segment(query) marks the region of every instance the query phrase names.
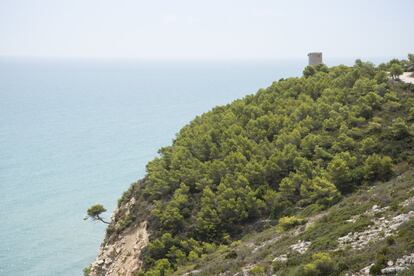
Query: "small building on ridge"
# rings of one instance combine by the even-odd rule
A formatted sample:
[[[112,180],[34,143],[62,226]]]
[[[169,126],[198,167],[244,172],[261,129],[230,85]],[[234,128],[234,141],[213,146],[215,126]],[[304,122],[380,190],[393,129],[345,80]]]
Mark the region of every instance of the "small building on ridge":
[[[310,52],[312,53],[308,53],[308,65],[318,65],[323,63],[322,58],[322,52]]]

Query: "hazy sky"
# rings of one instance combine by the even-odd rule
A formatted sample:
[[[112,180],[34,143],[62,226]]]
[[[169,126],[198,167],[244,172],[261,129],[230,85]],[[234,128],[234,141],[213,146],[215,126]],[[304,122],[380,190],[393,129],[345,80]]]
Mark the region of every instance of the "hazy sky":
[[[322,51],[328,57],[390,57],[404,56],[409,52],[414,52],[414,0],[345,0],[341,1],[327,0],[288,0],[284,1],[272,0],[210,0],[206,1],[190,0],[28,0],[0,0],[0,56],[90,57],[168,59],[278,58],[303,57],[308,51]]]

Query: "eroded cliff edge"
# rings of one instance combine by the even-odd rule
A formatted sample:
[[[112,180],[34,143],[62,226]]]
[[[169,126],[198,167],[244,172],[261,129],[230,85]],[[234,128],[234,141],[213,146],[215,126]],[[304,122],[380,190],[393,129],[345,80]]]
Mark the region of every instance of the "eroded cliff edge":
[[[99,249],[98,255],[95,260],[91,265],[89,275],[92,276],[101,276],[105,275],[112,276],[124,275],[125,276],[136,275],[137,271],[142,267],[141,255],[143,250],[148,244],[149,238],[148,222],[143,212],[137,212],[137,209],[143,207],[137,201],[134,192],[143,181],[139,181],[132,185],[119,201],[118,206],[115,210],[111,218],[111,222],[108,226],[106,236]],[[142,216],[137,217],[138,213]]]

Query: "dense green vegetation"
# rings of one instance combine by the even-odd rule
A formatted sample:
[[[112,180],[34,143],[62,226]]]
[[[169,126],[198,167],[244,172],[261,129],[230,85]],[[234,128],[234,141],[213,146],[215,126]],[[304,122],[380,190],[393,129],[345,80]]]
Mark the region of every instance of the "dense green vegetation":
[[[376,67],[370,63],[357,60],[353,67],[339,66],[329,68],[323,65],[305,68],[304,77],[284,79],[275,82],[269,87],[225,106],[220,106],[196,118],[181,130],[171,146],[159,150],[160,156],[147,165],[147,175],[144,180],[132,186],[119,202],[123,204],[133,196],[138,199],[136,210],[109,227],[108,234],[119,232],[139,218],[147,218],[151,232],[150,241],[143,254],[144,268],[142,272],[148,275],[162,275],[171,273],[179,267],[196,261],[200,258],[241,237],[248,231],[250,225],[264,219],[277,220],[281,218],[282,231],[304,223],[304,218],[296,215],[302,210],[320,211],[328,208],[361,186],[388,180],[393,174],[393,166],[403,161],[411,162],[414,146],[413,136],[414,108],[414,86],[399,82],[396,77],[400,69],[409,66],[411,61],[394,60]],[[304,276],[334,269],[330,255],[316,252],[301,269]],[[231,259],[237,257],[230,253],[225,257]],[[391,70],[392,80],[387,76]]]
[[[397,176],[384,183],[377,183],[375,187],[360,187],[353,193],[344,197],[341,202],[320,213],[309,207],[298,211],[298,216],[306,216],[309,220],[307,226],[299,225],[289,228],[284,232],[278,232],[278,225],[269,227],[265,230],[253,229],[240,240],[219,247],[212,253],[203,254],[199,259],[179,266],[174,275],[182,275],[193,270],[200,271],[197,275],[204,276],[217,275],[226,271],[230,275],[240,272],[242,268],[252,267],[250,271],[251,275],[340,275],[352,274],[373,263],[378,264],[374,269],[383,269],[385,261],[396,259],[414,252],[414,220],[405,223],[390,237],[370,243],[363,250],[352,250],[352,248],[346,248],[338,250],[338,238],[350,232],[356,232],[363,231],[372,224],[373,216],[363,215],[375,205],[383,207],[390,206],[387,210],[378,216],[391,217],[414,210],[414,204],[404,207],[400,206],[406,199],[414,196],[414,182],[412,165],[400,163],[396,169]],[[295,244],[300,240],[305,240],[311,243],[308,250],[303,255],[288,249],[291,245]],[[289,259],[285,262],[275,261],[275,258],[283,254]],[[355,216],[359,217],[354,223],[347,221]],[[400,275],[409,275],[413,268],[406,271]]]

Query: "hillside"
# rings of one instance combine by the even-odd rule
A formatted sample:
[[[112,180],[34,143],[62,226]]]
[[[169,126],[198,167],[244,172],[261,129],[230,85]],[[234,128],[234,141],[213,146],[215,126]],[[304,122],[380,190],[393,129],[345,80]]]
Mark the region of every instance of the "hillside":
[[[373,265],[372,271],[382,272],[393,275],[401,270],[400,275],[413,275],[414,271],[414,169],[408,169],[404,167],[405,172],[389,181],[369,188],[362,188],[327,210],[319,213],[312,213],[308,208],[298,212],[297,217],[304,218],[303,222],[297,225],[287,223],[261,231],[253,230],[240,240],[219,248],[215,251],[190,264],[179,268],[174,275],[182,275],[186,273],[197,275],[214,275],[226,272],[230,275],[303,275],[341,275],[367,275]]]
[[[339,66],[329,68],[323,65],[305,68],[303,77],[278,80],[267,88],[225,106],[218,107],[196,118],[188,125],[181,129],[172,145],[159,150],[159,156],[148,164],[145,178],[133,184],[120,200],[97,259],[85,273],[92,275],[149,275],[192,274],[207,275],[224,274],[335,275],[349,273],[365,273],[371,269],[362,269],[373,263],[372,273],[380,273],[387,265],[396,274],[395,262],[409,274],[409,263],[414,262],[413,225],[413,186],[414,85],[399,81],[397,72],[413,63],[411,55],[409,61],[394,60],[376,67],[372,63],[357,61],[353,67]]]

